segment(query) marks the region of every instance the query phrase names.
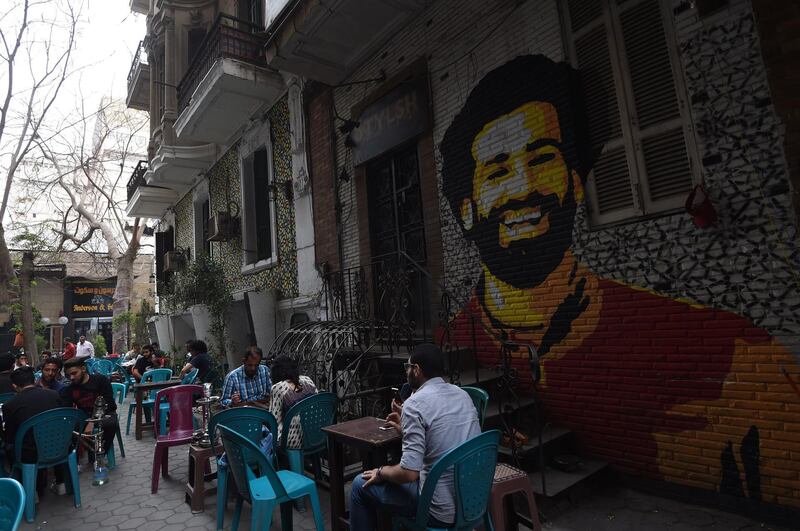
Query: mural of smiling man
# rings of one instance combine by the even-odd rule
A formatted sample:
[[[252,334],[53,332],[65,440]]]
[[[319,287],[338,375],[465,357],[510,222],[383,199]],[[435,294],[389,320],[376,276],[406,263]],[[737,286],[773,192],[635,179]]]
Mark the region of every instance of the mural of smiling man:
[[[588,139],[584,123],[579,75],[569,66],[541,56],[520,56],[493,70],[477,83],[447,130],[440,145],[442,160],[442,191],[466,239],[476,244],[480,257],[481,276],[470,301],[454,318],[450,340],[467,346],[475,320],[479,358],[486,364],[498,364],[501,334],[534,345],[542,359],[543,377],[538,389],[550,420],[567,425],[578,433],[581,443],[592,453],[631,473],[781,505],[800,506],[800,401],[780,372],[782,365],[797,376],[795,358],[767,332],[736,314],[675,299],[597,276],[573,256],[572,245],[576,212],[584,197],[584,185],[597,154],[589,146],[602,146],[602,139]],[[526,359],[518,358],[516,368],[527,375]]]

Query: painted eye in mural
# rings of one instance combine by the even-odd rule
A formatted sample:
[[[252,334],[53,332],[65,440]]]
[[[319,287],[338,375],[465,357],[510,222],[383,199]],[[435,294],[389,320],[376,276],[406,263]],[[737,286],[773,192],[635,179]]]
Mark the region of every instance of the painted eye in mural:
[[[499,168],[488,176],[487,180],[493,180],[508,174],[508,169],[506,168]]]
[[[533,167],[537,165],[540,165],[555,159],[555,154],[551,153],[544,153],[534,157],[529,160],[528,165],[529,167]]]

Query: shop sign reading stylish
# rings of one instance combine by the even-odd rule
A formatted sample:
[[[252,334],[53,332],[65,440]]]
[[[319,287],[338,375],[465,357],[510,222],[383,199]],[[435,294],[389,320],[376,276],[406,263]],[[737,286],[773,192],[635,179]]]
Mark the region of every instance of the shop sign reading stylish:
[[[354,164],[359,165],[378,156],[425,131],[429,125],[428,92],[427,76],[417,76],[398,85],[389,92],[365,108],[357,118],[358,125],[352,132]]]

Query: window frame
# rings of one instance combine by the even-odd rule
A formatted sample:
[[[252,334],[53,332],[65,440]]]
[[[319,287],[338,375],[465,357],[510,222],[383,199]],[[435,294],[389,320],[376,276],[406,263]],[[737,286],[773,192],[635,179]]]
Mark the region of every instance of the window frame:
[[[241,274],[251,274],[271,268],[277,265],[279,260],[277,241],[277,214],[274,193],[275,175],[270,122],[266,119],[259,127],[246,133],[242,140],[239,152],[239,162],[241,193],[242,217],[242,259]],[[267,172],[268,200],[270,228],[270,255],[264,259],[257,259],[256,227],[255,180],[254,164],[255,160],[255,153],[262,149],[266,150],[267,162]]]
[[[692,186],[702,183],[701,164],[682,63],[671,10],[665,0],[657,0],[669,58],[679,116],[642,129],[639,127],[627,53],[624,46],[621,14],[648,0],[628,0],[622,5],[615,0],[600,0],[602,14],[576,31],[572,31],[568,0],[561,0],[561,22],[567,58],[573,67],[579,70],[576,46],[576,41],[601,25],[605,28],[609,57],[620,121],[621,136],[607,139],[601,150],[602,155],[622,148],[626,159],[633,205],[601,214],[593,167],[585,182],[588,226],[594,229],[670,215],[683,209],[685,198],[677,195],[657,201],[651,199],[643,147],[643,140],[680,128],[688,162]],[[686,191],[687,197],[692,188]]]

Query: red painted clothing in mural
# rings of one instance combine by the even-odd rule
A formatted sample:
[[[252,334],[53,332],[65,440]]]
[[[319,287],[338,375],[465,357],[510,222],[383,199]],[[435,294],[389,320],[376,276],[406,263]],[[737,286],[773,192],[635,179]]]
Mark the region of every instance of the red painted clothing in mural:
[[[730,312],[692,305],[607,280],[598,279],[602,302],[596,326],[576,341],[573,334],[568,335],[563,344],[553,345],[541,359],[542,379],[537,389],[549,421],[568,426],[579,434],[580,440],[595,456],[602,457],[623,468],[636,473],[656,472],[666,462],[659,458],[654,433],[676,434],[706,430],[712,420],[706,405],[721,397],[737,347],[768,343],[772,340],[767,332],[754,326],[747,320]],[[453,343],[468,346],[472,340],[470,330],[474,328],[480,362],[493,366],[500,364],[500,343],[479,324],[482,320],[491,329],[497,328],[484,311],[476,296],[454,320],[450,335]],[[520,388],[531,390],[532,380],[528,360],[521,355],[512,362],[520,374]],[[673,410],[680,404],[707,403],[694,413]],[[526,342],[525,333],[508,330],[510,340]],[[568,324],[574,329],[583,326],[580,316]],[[725,443],[721,442],[713,458],[718,462]]]

